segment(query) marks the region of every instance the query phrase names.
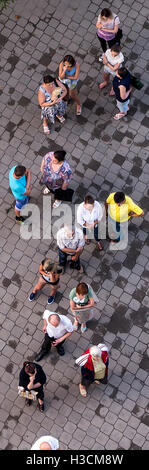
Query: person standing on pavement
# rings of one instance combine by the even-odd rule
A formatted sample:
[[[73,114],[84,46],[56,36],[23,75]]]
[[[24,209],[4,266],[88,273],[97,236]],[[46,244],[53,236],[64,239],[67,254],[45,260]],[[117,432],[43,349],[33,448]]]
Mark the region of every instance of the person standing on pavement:
[[[83,333],[87,330],[86,323],[89,320],[92,313],[92,308],[94,305],[94,301],[92,289],[86,283],[82,282],[77,285],[77,287],[72,289],[69,296],[70,302],[70,307],[72,312],[75,319],[73,326],[74,331],[78,331],[79,323],[81,324],[81,333]]]
[[[71,55],[66,55],[60,63],[59,66],[59,79],[63,84],[67,86],[69,90],[69,94],[72,99],[76,103],[77,107],[76,111],[76,115],[80,117],[82,109],[81,105],[80,100],[77,89],[77,86],[79,78],[80,70],[80,66]]]
[[[118,120],[126,116],[129,110],[130,96],[132,90],[131,81],[131,76],[129,72],[125,67],[121,67],[116,73],[116,74],[113,80],[113,88],[116,98],[117,102],[117,106],[120,112],[115,115],[113,119]]]
[[[51,294],[49,298],[48,299],[48,304],[52,304],[53,303],[55,299],[56,293],[59,287],[59,283],[60,275],[62,272],[62,268],[57,264],[59,263],[54,262],[50,259],[49,258],[45,258],[41,263],[39,269],[40,277],[38,282],[29,296],[29,301],[33,301],[36,297],[36,293],[42,289],[45,285],[49,285],[51,291],[50,294]]]
[[[113,76],[113,78],[120,67],[121,69],[122,65],[123,60],[124,62],[124,57],[121,51],[120,50],[120,46],[116,44],[115,44],[110,48],[112,49],[107,49],[103,57],[104,71],[104,81],[99,84],[98,86],[100,90],[108,85],[110,81],[110,76]],[[112,87],[109,93],[109,96],[111,96],[115,95],[115,93],[112,85]]]
[[[64,150],[58,150],[53,152],[49,152],[43,157],[41,165],[41,171],[42,175],[40,179],[40,184],[46,186],[43,191],[43,194],[46,195],[50,193],[50,192],[54,194],[54,198],[55,200],[53,204],[53,208],[58,208],[61,203],[60,197],[64,197],[67,192],[67,189],[72,177],[72,171],[68,163],[65,159],[66,153]],[[60,193],[60,196],[56,195],[58,194]]]
[[[105,205],[106,213],[108,216],[108,223],[110,230],[111,245],[120,242],[120,241],[126,243],[128,239],[128,220],[132,217],[140,217],[144,215],[144,211],[136,204],[135,204],[133,200],[123,192],[116,192],[110,194],[106,200]]]
[[[32,445],[31,450],[35,450],[39,451],[40,450],[44,450],[48,451],[50,450],[54,451],[56,450],[60,450],[59,447],[59,442],[56,438],[49,435],[46,435],[41,437]]]
[[[119,17],[108,8],[103,8],[98,18],[96,25],[97,31],[97,35],[98,39],[100,42],[103,52],[102,56],[99,58],[99,62],[102,62],[103,58],[104,55],[108,47],[111,48],[111,45],[112,47],[114,43],[120,45],[120,39],[119,28],[120,22]]]
[[[11,169],[9,173],[9,185],[13,195],[15,199],[15,208],[16,222],[21,223],[19,224],[24,223],[25,219],[25,218],[20,215],[21,209],[22,209],[27,205],[29,201],[29,197],[31,190],[31,171],[24,166],[20,165],[16,165],[11,168]]]
[[[57,242],[59,253],[59,264],[63,269],[63,274],[65,269],[67,261],[68,256],[72,257],[71,258],[70,268],[75,269],[80,273],[83,273],[83,267],[81,266],[80,259],[80,255],[82,254],[84,247],[85,243],[83,235],[81,230],[75,227],[76,228],[70,228],[69,226],[65,225],[64,227],[60,229],[57,233]]]
[[[63,344],[68,337],[70,337],[73,332],[73,326],[71,320],[64,315],[60,315],[56,313],[45,310],[43,317],[44,323],[43,327],[43,331],[45,335],[44,341],[41,348],[40,352],[36,355],[35,359],[37,362],[41,360],[44,356],[50,352],[52,346],[56,347],[57,351],[60,356],[63,356],[65,353],[64,349]]]
[[[103,215],[103,211],[101,205],[98,201],[94,200],[92,196],[90,195],[86,195],[85,198],[84,202],[83,202],[78,206],[77,213],[77,223],[83,227],[83,232],[86,245],[90,243],[90,238],[94,237],[97,243],[99,251],[103,251],[103,246],[100,239],[99,238],[98,234],[99,224],[101,222]]]
[[[93,346],[86,350],[83,355],[79,357],[76,361],[76,364],[80,366],[81,368],[81,382],[79,385],[80,394],[85,398],[87,395],[87,390],[90,385],[90,384],[94,382],[98,384],[102,383],[107,384],[108,373],[109,357],[107,345],[99,343],[98,346]]]
[[[24,390],[29,391],[34,391],[38,392],[37,398],[38,402],[39,409],[42,413],[44,410],[44,395],[43,386],[46,382],[46,376],[41,366],[35,363],[27,361],[25,361],[23,365],[23,367],[20,372],[19,379],[19,386],[24,388]],[[29,399],[26,399],[26,403],[29,407],[33,401]]]

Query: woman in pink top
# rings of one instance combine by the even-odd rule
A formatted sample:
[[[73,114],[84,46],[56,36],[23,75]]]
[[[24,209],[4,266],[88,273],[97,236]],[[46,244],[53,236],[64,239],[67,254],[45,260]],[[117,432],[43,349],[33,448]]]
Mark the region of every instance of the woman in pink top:
[[[110,9],[108,8],[104,8],[101,12],[99,16],[96,24],[97,32],[97,36],[100,42],[103,52],[104,53],[105,53],[108,47],[111,48],[112,45],[116,43],[116,44],[120,44],[120,39],[121,38],[117,37],[120,21],[119,18],[116,14],[112,13]],[[104,54],[103,54],[101,58],[99,58],[99,61],[102,61],[103,56]],[[107,45],[108,42],[108,46]]]

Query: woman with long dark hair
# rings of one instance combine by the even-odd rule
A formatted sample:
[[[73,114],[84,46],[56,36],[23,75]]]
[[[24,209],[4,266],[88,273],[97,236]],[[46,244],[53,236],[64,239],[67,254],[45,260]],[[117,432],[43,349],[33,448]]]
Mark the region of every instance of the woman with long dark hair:
[[[79,78],[80,71],[80,67],[79,65],[71,55],[66,55],[60,63],[59,66],[59,80],[68,87],[69,91],[69,94],[72,99],[77,105],[76,115],[80,115],[81,113],[81,107],[80,100],[77,89],[77,86]]]

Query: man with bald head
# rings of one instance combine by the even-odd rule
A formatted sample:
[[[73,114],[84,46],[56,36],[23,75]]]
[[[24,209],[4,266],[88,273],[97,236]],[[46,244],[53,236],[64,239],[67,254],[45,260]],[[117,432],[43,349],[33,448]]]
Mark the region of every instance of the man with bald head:
[[[43,343],[40,351],[37,355],[35,359],[37,362],[41,360],[46,354],[48,354],[52,346],[56,347],[57,351],[60,356],[63,356],[65,353],[63,346],[64,341],[72,334],[73,330],[73,326],[71,320],[64,315],[60,315],[56,313],[45,310],[43,317],[44,323],[43,327],[43,331],[45,334],[44,342]]]
[[[59,448],[59,443],[57,439],[51,436],[43,436],[37,440],[32,447],[31,450],[58,450]]]

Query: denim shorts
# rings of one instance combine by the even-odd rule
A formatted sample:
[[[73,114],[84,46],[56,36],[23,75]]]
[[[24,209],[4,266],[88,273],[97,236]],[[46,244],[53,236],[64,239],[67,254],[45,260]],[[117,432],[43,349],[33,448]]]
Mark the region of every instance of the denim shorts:
[[[21,199],[16,199],[15,207],[18,211],[19,210],[23,209],[28,202],[29,201],[29,197],[27,196],[24,197],[24,198],[20,200]]]
[[[120,112],[122,113],[126,113],[128,112],[130,99],[128,99],[128,100],[124,102],[119,102],[117,99],[117,106]]]

